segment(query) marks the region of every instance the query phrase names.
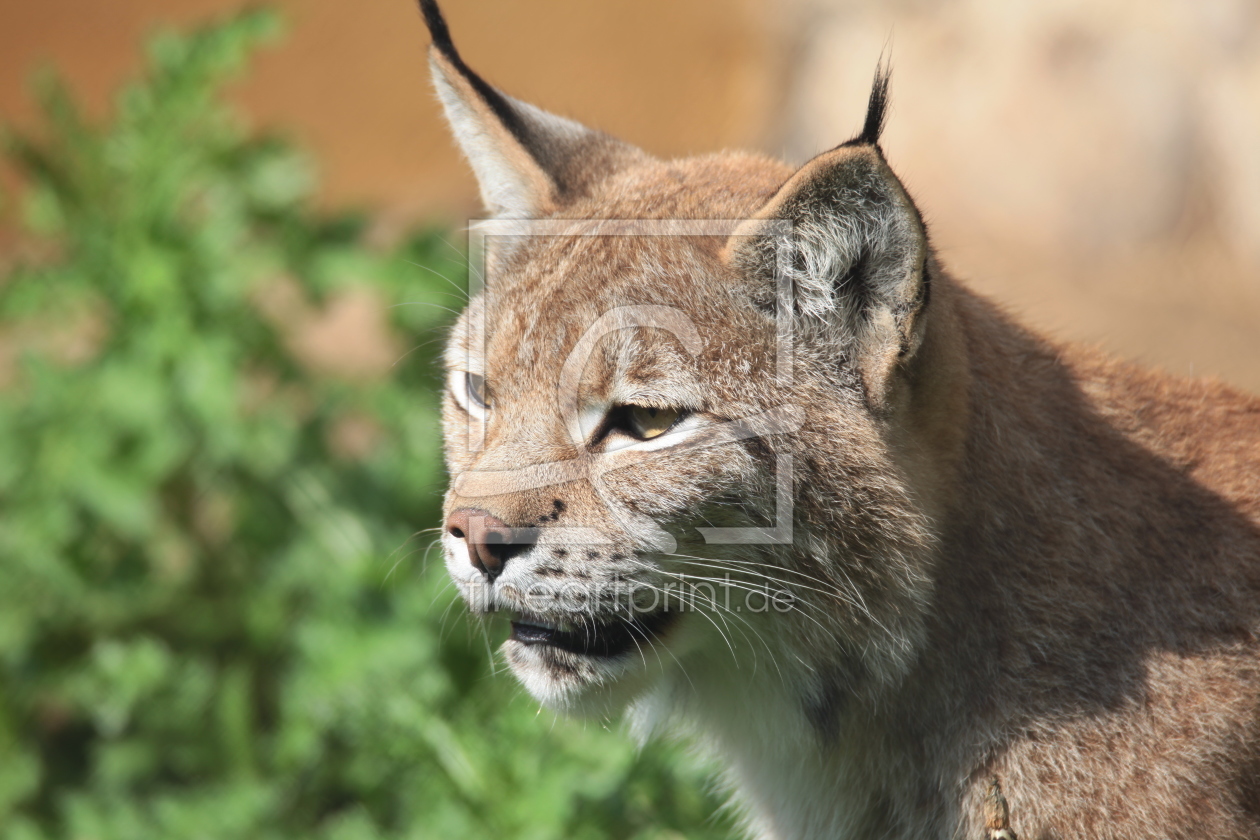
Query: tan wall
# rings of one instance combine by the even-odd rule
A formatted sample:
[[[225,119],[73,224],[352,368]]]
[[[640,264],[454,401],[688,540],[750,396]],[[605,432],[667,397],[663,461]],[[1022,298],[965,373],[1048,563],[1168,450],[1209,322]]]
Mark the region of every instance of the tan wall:
[[[513,94],[622,135],[661,154],[678,155],[722,147],[755,145],[762,139],[779,87],[772,71],[776,43],[761,24],[768,9],[753,0],[448,0],[443,6],[462,52],[487,78]],[[264,54],[239,98],[260,121],[285,126],[314,151],[323,168],[327,196],[334,201],[372,201],[412,214],[454,217],[474,211],[475,188],[446,135],[429,83],[426,59],[428,37],[412,0],[279,0],[292,26],[284,45]],[[63,69],[73,84],[99,111],[116,85],[139,68],[138,49],[144,34],[163,23],[186,24],[241,5],[237,0],[12,0],[0,4],[0,118],[26,120],[32,115],[25,82],[34,63],[49,60]]]
[[[927,213],[939,246],[956,273],[1011,307],[1027,321],[1181,373],[1215,374],[1260,392],[1260,3],[1252,0],[957,0],[949,2],[802,0],[796,7],[800,63],[788,121],[795,154],[804,156],[852,133],[859,123],[872,68],[886,45],[894,56],[894,105],[885,143],[888,156]]]
[[[582,0],[446,0],[451,26],[469,61],[512,94],[611,131],[665,156],[747,145],[802,158],[854,133],[876,58],[889,45],[895,61],[894,108],[886,143],[890,159],[927,212],[939,247],[956,272],[1037,325],[1184,373],[1215,374],[1260,391],[1260,2],[1243,0]],[[428,86],[424,57],[425,35],[411,0],[282,0],[294,27],[286,45],[266,55],[239,97],[260,121],[289,127],[322,161],[329,200],[379,202],[397,219],[458,219],[476,211],[472,180],[450,145]],[[139,37],[159,22],[189,22],[234,5],[234,0],[45,0],[0,3],[0,117],[29,118],[21,81],[36,59],[54,60],[98,108],[119,80],[136,69]]]

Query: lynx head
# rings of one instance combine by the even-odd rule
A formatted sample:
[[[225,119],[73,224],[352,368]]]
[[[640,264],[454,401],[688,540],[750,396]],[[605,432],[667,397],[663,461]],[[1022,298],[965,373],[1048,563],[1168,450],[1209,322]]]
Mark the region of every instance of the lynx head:
[[[457,52],[435,2],[421,0],[433,41],[430,57],[436,90],[492,218],[473,229],[484,242],[484,276],[446,346],[445,439],[451,486],[445,497],[443,546],[450,575],[474,612],[506,611],[514,625],[503,652],[513,671],[540,701],[566,711],[605,714],[663,693],[686,693],[700,678],[734,687],[751,675],[798,666],[802,703],[823,704],[836,687],[894,678],[916,643],[928,588],[933,481],[948,465],[949,431],[935,369],[941,367],[934,266],[921,217],[879,149],[888,77],[878,72],[861,134],[796,169],[756,156],[732,153],[668,162],[587,127],[506,96],[471,70]]]

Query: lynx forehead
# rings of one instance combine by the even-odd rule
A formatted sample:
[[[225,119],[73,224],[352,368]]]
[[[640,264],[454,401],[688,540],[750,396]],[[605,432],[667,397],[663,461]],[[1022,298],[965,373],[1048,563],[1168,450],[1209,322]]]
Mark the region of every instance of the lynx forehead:
[[[714,753],[756,838],[1260,836],[1260,401],[1221,385],[1154,374],[1031,334],[949,275],[932,250],[924,221],[879,148],[888,92],[888,71],[878,70],[860,133],[798,168],[753,155],[727,153],[670,162],[503,94],[466,66],[434,1],[422,0],[436,90],[492,218],[474,233],[485,241],[484,286],[459,319],[447,347],[445,553],[449,573],[473,612],[507,611],[513,631],[501,654],[539,701],[570,714],[627,717],[641,738],[663,729],[683,731]]]

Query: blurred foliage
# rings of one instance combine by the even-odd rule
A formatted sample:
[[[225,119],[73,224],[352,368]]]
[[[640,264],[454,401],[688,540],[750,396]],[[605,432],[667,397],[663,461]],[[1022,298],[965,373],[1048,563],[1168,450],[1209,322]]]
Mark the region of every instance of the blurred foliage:
[[[415,234],[388,248],[369,245],[365,216],[312,210],[313,171],[305,159],[274,138],[255,138],[219,100],[220,88],[278,28],[272,13],[254,11],[185,36],[166,34],[151,42],[145,80],[122,91],[107,126],[92,125],[51,75],[38,86],[47,124],[35,135],[6,134],[6,158],[21,173],[24,240],[41,242],[40,257],[10,266],[0,283],[0,839],[139,838],[622,838],[726,836],[729,830],[694,766],[665,745],[636,751],[624,736],[594,723],[554,722],[493,667],[491,639],[467,624],[438,563],[425,561],[442,487],[434,353],[463,277],[462,257],[435,232]],[[350,290],[367,290],[387,308],[388,330],[413,350],[378,375],[338,373],[304,359],[294,335],[295,312],[314,312]]]

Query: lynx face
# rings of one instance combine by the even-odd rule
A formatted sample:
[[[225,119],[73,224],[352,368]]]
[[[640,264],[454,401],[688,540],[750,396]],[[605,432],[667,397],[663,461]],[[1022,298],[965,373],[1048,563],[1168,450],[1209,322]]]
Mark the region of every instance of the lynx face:
[[[447,347],[446,450],[451,479],[443,540],[449,571],[473,611],[507,611],[514,629],[503,653],[516,674],[539,700],[565,710],[610,713],[709,668],[721,674],[799,659],[812,647],[826,646],[829,661],[794,677],[801,704],[825,703],[834,682],[894,674],[913,646],[926,589],[924,568],[907,559],[928,540],[888,444],[890,423],[910,423],[906,374],[923,338],[929,262],[922,221],[877,148],[887,78],[877,78],[863,135],[795,171],[766,159],[732,154],[674,162],[659,161],[617,140],[506,97],[466,68],[434,7],[427,3],[436,89],[490,207],[484,291],[472,298]],[[800,509],[795,502],[820,468],[852,478],[841,494],[814,494],[825,510]]]
[[[732,283],[712,244],[636,236],[554,236],[519,245],[519,255],[494,268],[485,291],[461,318],[446,354],[448,381],[445,410],[448,465],[453,479],[444,505],[449,525],[443,538],[449,572],[473,610],[506,610],[514,624],[503,652],[515,673],[538,699],[563,709],[611,711],[643,688],[655,674],[721,641],[720,589],[691,586],[725,574],[700,535],[696,526],[756,526],[775,521],[774,457],[751,436],[767,410],[782,406],[782,396],[766,386],[774,371],[774,323],[748,301],[720,291]]]
[[[472,297],[447,346],[446,451],[451,477],[443,542],[449,572],[474,612],[507,611],[514,622],[505,660],[536,698],[560,710],[611,715],[626,707],[634,727],[683,729],[718,754],[757,838],[1260,836],[1260,671],[1260,482],[1260,403],[1222,387],[1154,375],[1041,341],[944,274],[931,252],[920,216],[878,148],[887,76],[878,74],[861,135],[794,170],[761,158],[729,154],[669,162],[500,94],[464,65],[432,0],[421,0],[435,42],[431,55],[437,91],[490,209],[484,291]]]

